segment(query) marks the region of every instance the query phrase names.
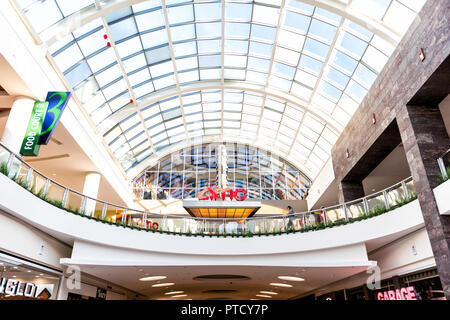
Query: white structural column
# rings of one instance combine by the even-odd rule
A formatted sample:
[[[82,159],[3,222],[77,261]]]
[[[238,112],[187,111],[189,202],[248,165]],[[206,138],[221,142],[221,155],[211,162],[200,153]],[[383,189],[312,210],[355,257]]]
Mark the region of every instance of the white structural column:
[[[89,197],[96,199],[98,194],[99,187],[101,178],[101,174],[96,172],[88,172],[85,177],[85,180],[83,190],[83,194]],[[86,199],[85,208],[85,214],[88,215],[92,216],[94,214],[96,202],[94,200]]]
[[[21,147],[27,128],[34,104],[35,101],[33,99],[25,97],[18,97],[14,102],[11,109],[9,114],[1,141],[5,146],[15,153],[19,154]]]

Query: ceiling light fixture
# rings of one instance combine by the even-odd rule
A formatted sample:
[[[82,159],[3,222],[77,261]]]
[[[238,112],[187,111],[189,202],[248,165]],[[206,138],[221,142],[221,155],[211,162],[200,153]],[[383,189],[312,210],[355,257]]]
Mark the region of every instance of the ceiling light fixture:
[[[264,295],[258,294],[256,296],[258,297],[271,298],[273,297],[269,295]]]
[[[165,295],[180,294],[185,292],[183,291],[173,291],[165,293]]]
[[[164,279],[168,278],[165,276],[151,276],[147,277],[143,277],[138,280],[142,281],[155,281]]]
[[[180,294],[182,295],[177,295],[171,297],[173,298],[185,297],[188,295],[186,294]]]
[[[270,291],[260,291],[261,294],[275,295],[279,294],[278,293]]]
[[[160,283],[152,285],[152,287],[158,287],[171,286],[176,284],[174,283]]]
[[[304,281],[304,279],[300,277],[288,276],[279,276],[277,277],[281,280],[292,281]]]
[[[289,284],[279,283],[270,283],[271,286],[286,287],[291,287],[293,286]]]

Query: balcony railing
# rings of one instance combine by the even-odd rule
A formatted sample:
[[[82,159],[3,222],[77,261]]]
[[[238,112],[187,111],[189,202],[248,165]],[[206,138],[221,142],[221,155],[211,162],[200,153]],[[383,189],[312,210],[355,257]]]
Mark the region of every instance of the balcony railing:
[[[362,198],[334,206],[306,212],[297,213],[289,215],[258,216],[246,219],[230,218],[200,218],[158,214],[129,208],[92,198],[62,185],[36,170],[0,143],[0,171],[29,191],[42,199],[63,210],[105,223],[141,230],[164,233],[203,236],[240,236],[273,235],[287,233],[313,231],[362,220],[379,215],[414,200],[416,196],[414,185],[411,177],[397,183],[383,190]]]

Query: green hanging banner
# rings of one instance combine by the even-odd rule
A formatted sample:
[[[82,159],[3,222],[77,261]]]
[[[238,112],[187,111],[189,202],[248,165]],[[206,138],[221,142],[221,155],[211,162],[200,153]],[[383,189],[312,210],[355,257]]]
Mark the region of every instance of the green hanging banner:
[[[21,147],[20,154],[24,156],[38,156],[40,146],[38,143],[42,128],[45,115],[49,104],[46,100],[45,102],[35,102],[24,139]]]

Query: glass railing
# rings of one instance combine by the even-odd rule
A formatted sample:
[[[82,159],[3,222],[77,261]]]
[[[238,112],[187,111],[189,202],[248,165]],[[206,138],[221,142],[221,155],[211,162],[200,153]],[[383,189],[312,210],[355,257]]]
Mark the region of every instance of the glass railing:
[[[56,182],[36,170],[0,143],[0,171],[29,191],[51,204],[68,212],[101,222],[134,229],[163,233],[202,236],[240,236],[273,235],[288,233],[313,231],[353,222],[379,215],[414,200],[416,196],[413,182],[411,177],[385,189],[365,197],[342,204],[316,210],[288,215],[258,216],[245,219],[231,218],[224,219],[218,218],[198,218],[187,216],[165,215],[124,207],[89,197]]]
[[[450,178],[450,149],[449,149],[437,159],[438,164],[440,171],[440,175],[438,178],[438,183],[442,183]]]

